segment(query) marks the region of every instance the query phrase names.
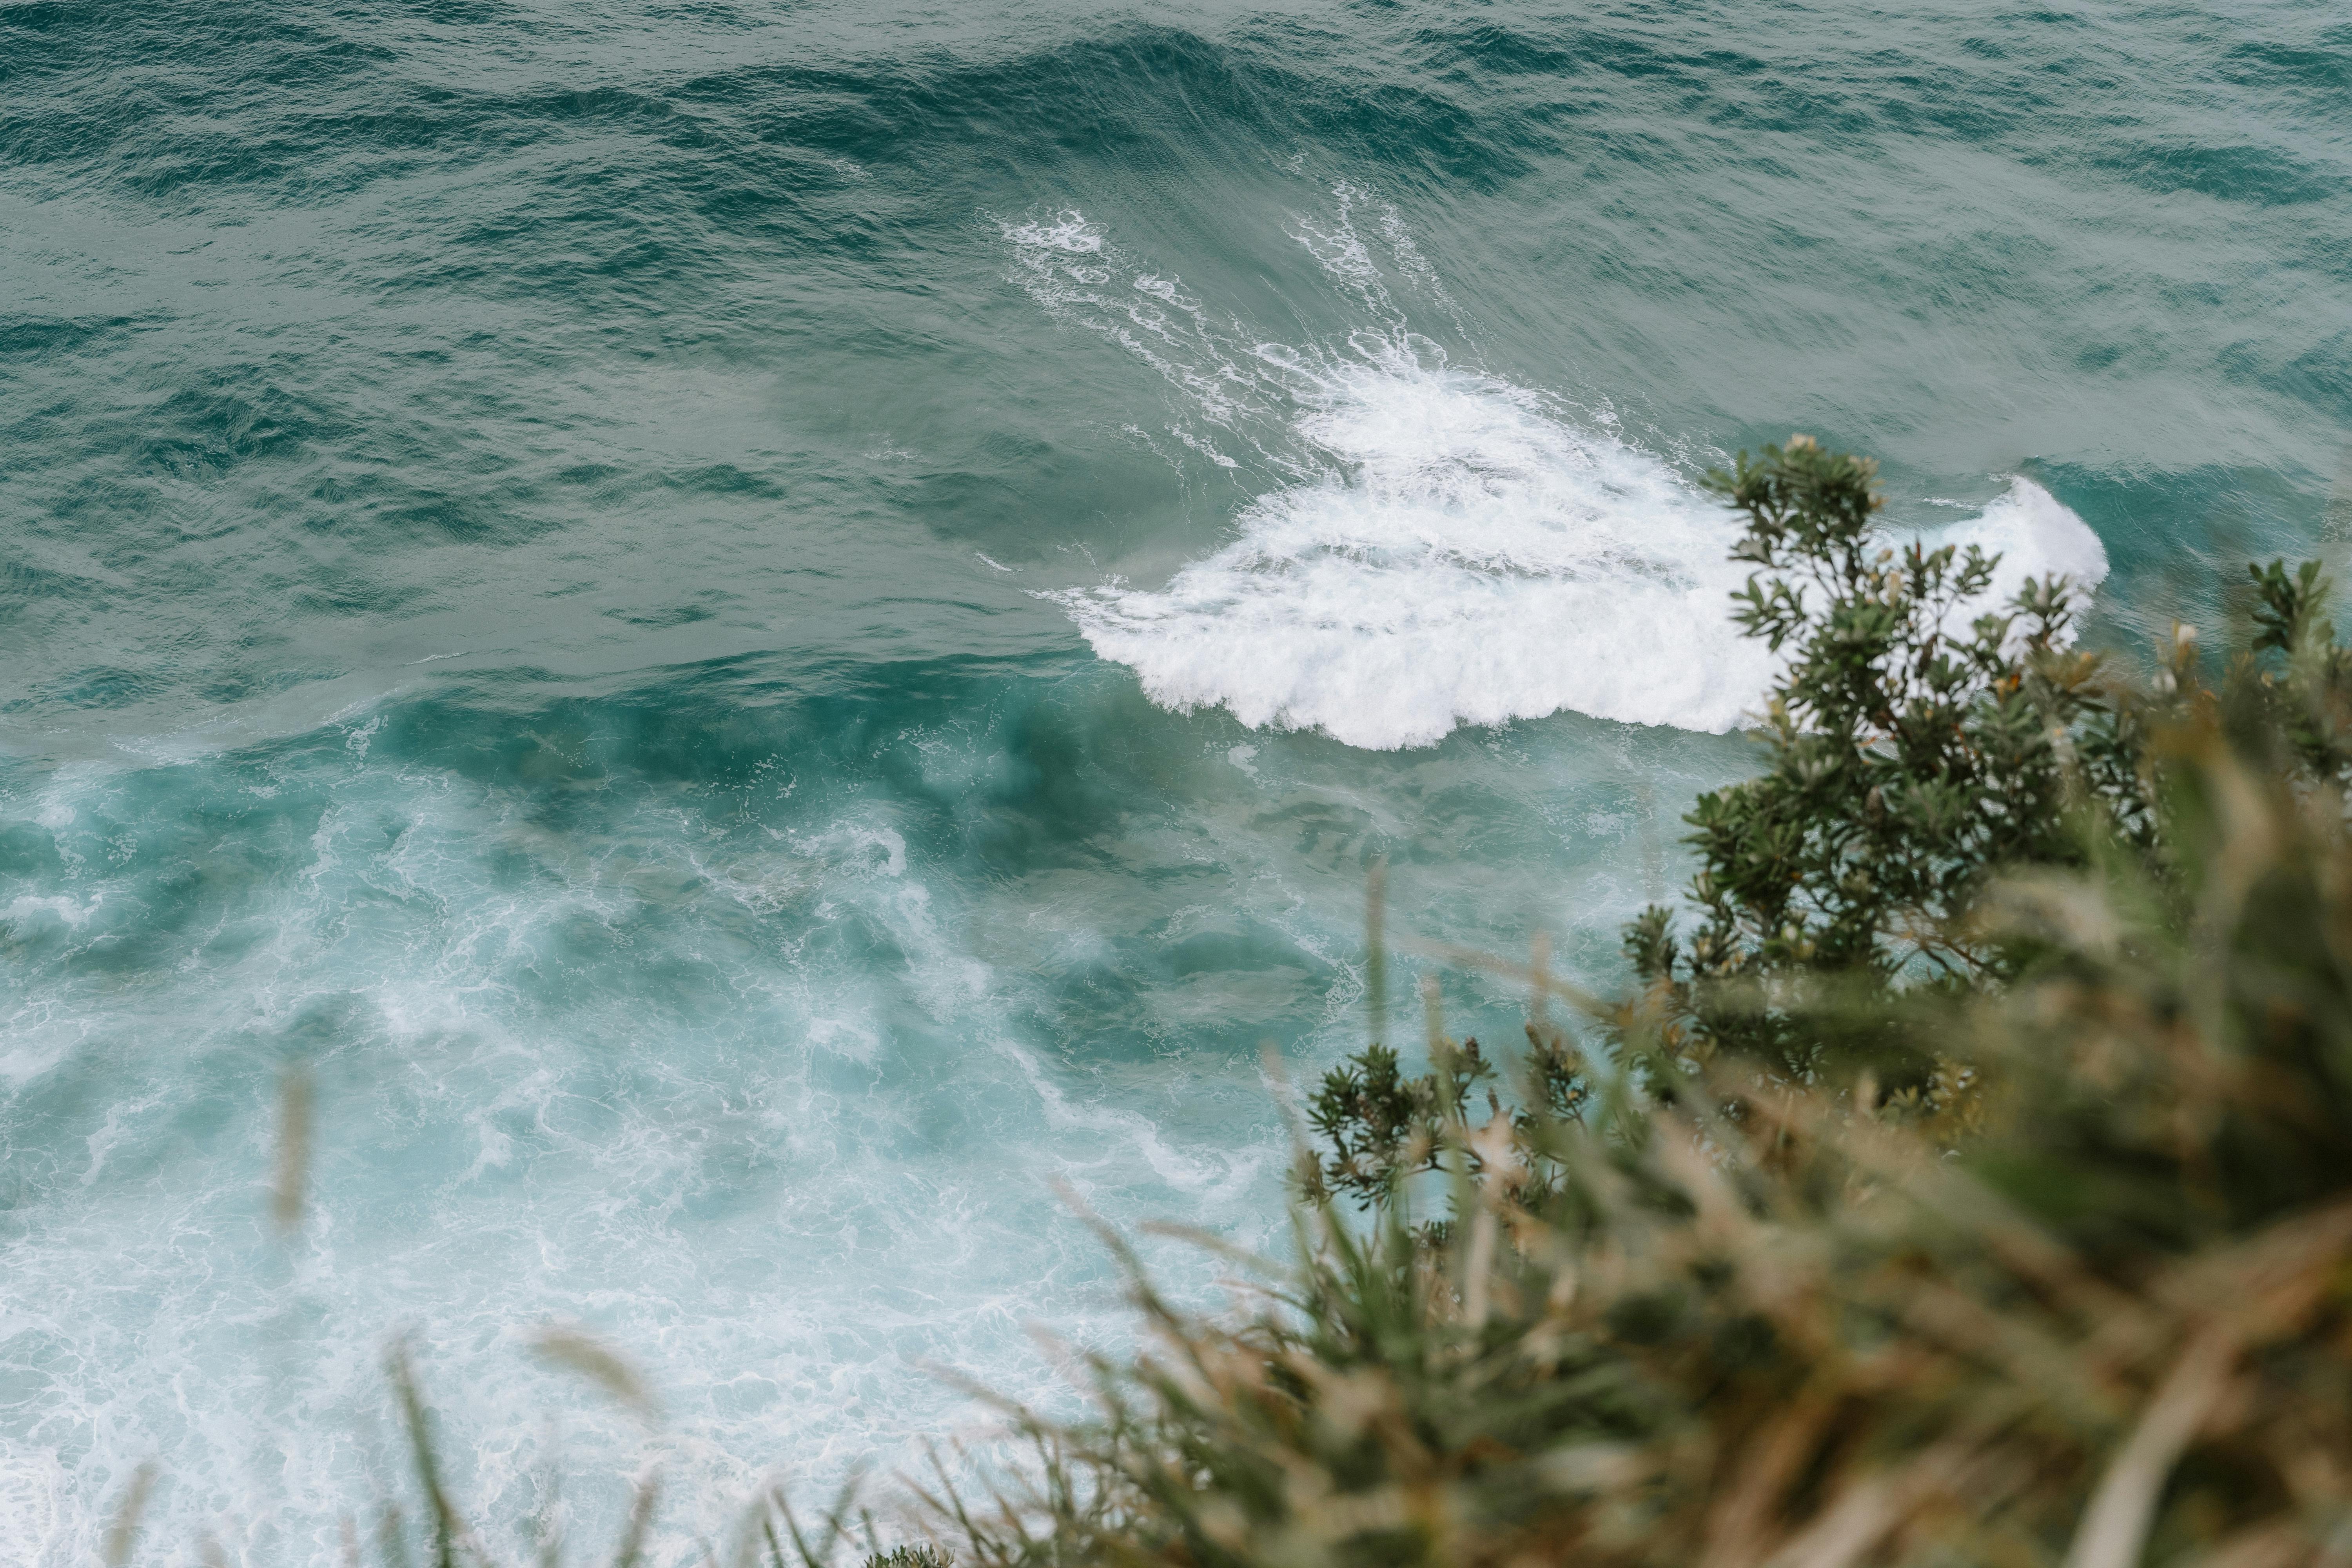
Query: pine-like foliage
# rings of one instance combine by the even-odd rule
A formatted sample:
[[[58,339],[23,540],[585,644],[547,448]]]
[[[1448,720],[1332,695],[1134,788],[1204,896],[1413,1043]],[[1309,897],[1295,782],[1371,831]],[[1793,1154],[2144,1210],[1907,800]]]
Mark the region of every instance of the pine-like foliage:
[[[1345,1194],[1362,1209],[1386,1204],[1412,1175],[1437,1172],[1448,1147],[1461,1150],[1473,1176],[1486,1173],[1486,1154],[1457,1135],[1474,1116],[1473,1091],[1483,1087],[1488,1117],[1505,1114],[1495,1087],[1498,1073],[1475,1037],[1456,1045],[1436,1033],[1431,1040],[1432,1070],[1418,1077],[1402,1072],[1396,1051],[1375,1044],[1328,1072],[1307,1107],[1307,1119],[1324,1151],[1300,1162],[1300,1194],[1311,1204]],[[1580,1116],[1592,1094],[1591,1071],[1565,1033],[1540,1016],[1528,1021],[1517,1109],[1506,1121],[1524,1137],[1544,1123]]]
[[[2292,749],[2294,761],[2312,776],[2340,786],[2352,778],[2352,650],[2338,644],[2333,623],[2324,613],[2332,590],[2317,562],[2306,562],[2291,576],[2282,562],[2248,567],[2255,588],[2253,656],[2274,655],[2267,667],[2255,669],[2266,698],[2264,718]]]
[[[2148,803],[2100,657],[2070,649],[2079,605],[2063,580],[2032,581],[1999,612],[1986,603],[1996,563],[1977,549],[1892,543],[1880,524],[1874,464],[1798,436],[1709,479],[1747,524],[1734,556],[1759,568],[1736,600],[1738,623],[1786,660],[1760,718],[1766,765],[1755,778],[1700,796],[1687,818],[1699,865],[1689,891],[1697,926],[1682,938],[1668,910],[1650,909],[1627,932],[1637,976],[1674,1004],[1686,1050],[1737,1049],[1796,1078],[1823,1069],[1827,1054],[1886,1053],[1894,1041],[1791,1023],[1772,1000],[1775,978],[1834,973],[1850,988],[1977,984],[1999,972],[2002,952],[1957,918],[1997,868],[2076,862],[2082,847],[2074,816],[2088,807],[2144,836]],[[1918,1078],[1925,1063],[1881,1059],[1881,1070]]]

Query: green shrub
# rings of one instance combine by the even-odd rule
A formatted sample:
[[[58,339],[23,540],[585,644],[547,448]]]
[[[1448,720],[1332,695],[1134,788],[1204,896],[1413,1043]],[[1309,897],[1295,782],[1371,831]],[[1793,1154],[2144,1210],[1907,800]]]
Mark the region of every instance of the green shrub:
[[[2118,1568],[2144,1560],[2316,1563],[2352,1531],[2352,855],[2339,800],[2247,766],[2209,711],[2158,736],[2171,871],[2152,878],[2120,850],[1992,886],[1978,927],[2032,952],[2011,984],[1963,997],[1886,1001],[1884,1023],[1949,1066],[1934,1095],[1886,1095],[1867,1079],[1801,1085],[1719,1060],[1674,1068],[1670,1094],[1640,1094],[1621,1079],[1587,1119],[1440,1130],[1441,1160],[1457,1174],[1457,1224],[1433,1243],[1412,1236],[1402,1195],[1360,1234],[1325,1205],[1306,1211],[1303,1259],[1270,1306],[1238,1325],[1184,1315],[1137,1279],[1160,1348],[1132,1364],[1097,1366],[1106,1415],[1079,1428],[1035,1427],[1055,1457],[1055,1484],[992,1515],[1028,1523],[975,1527],[961,1552],[977,1563],[1329,1564],[2036,1563]],[[1557,1173],[1537,1203],[1510,1176],[1529,1148]],[[1652,1027],[1636,1003],[1610,1021],[1632,1042]]]
[[[866,1557],[861,1568],[951,1568],[951,1560],[942,1550],[929,1543],[896,1546],[886,1552],[875,1552]]]
[[[1768,734],[1768,774],[1696,810],[1700,935],[1681,951],[1654,912],[1633,933],[1642,984],[1629,999],[1585,1011],[1624,1069],[1596,1081],[1540,1011],[1563,987],[1536,996],[1535,1058],[1514,1110],[1472,1092],[1501,1076],[1484,1052],[1433,1037],[1425,1077],[1372,1048],[1327,1079],[1309,1112],[1325,1146],[1304,1170],[1299,1260],[1239,1322],[1184,1314],[1135,1274],[1155,1350],[1094,1368],[1103,1415],[1076,1427],[1028,1422],[1045,1458],[1038,1486],[977,1512],[940,1499],[982,1568],[1097,1563],[1211,1565],[1798,1564],[2315,1563],[2352,1552],[2352,845],[2345,813],[2344,673],[2315,570],[2259,572],[2253,635],[2209,688],[2189,637],[2140,690],[2055,645],[2063,589],[2029,589],[2024,639],[1982,620],[1957,647],[1938,628],[1950,598],[1981,587],[1986,563],[1910,551],[1894,566],[1867,546],[1867,466],[1795,442],[1727,482],[1762,565],[1812,574],[1819,598],[1764,581],[1748,596],[1750,629],[1797,649]],[[1447,1188],[1447,1224],[1415,1224],[1414,1173]]]

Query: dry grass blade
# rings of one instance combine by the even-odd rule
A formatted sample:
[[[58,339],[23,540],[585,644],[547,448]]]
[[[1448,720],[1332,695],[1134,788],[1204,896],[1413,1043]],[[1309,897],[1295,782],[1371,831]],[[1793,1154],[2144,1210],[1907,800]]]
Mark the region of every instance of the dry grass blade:
[[[2308,1532],[2294,1526],[2270,1523],[2240,1532],[2218,1544],[2210,1553],[2195,1561],[2192,1568],[2287,1568],[2313,1562],[2312,1544]],[[2342,1552],[2323,1553],[2318,1561],[2331,1564],[2342,1562]]]
[[[1262,1068],[1273,1095],[1274,1103],[1283,1120],[1294,1153],[1303,1156],[1308,1151],[1309,1142],[1295,1084],[1290,1076],[1278,1044],[1270,1037],[1261,1042],[1260,1050]]]
[[[405,1337],[394,1340],[387,1352],[387,1373],[394,1386],[426,1505],[433,1548],[434,1568],[454,1568],[457,1544],[464,1541],[477,1560],[484,1556],[474,1545],[442,1482],[429,1429],[429,1420],[414,1373]]]
[[[560,1434],[550,1418],[544,1441],[543,1489],[526,1520],[527,1535],[534,1545],[540,1568],[561,1568],[564,1549],[566,1517],[561,1484]]]
[[[381,1557],[388,1568],[409,1568],[410,1559],[403,1518],[397,1506],[387,1501],[379,1509],[376,1525],[376,1542]]]
[[[1895,1472],[1873,1476],[1854,1485],[1811,1525],[1767,1561],[1767,1568],[1845,1568],[1864,1558],[1931,1496],[1956,1491],[1969,1468],[1969,1448],[1953,1441],[1931,1448]]]
[[[303,1215],[305,1191],[312,1145],[313,1085],[308,1068],[297,1062],[287,1068],[280,1080],[278,1128],[271,1194],[271,1217],[281,1234],[289,1234],[299,1226]]]
[[[2042,1289],[2084,1321],[2121,1325],[2145,1336],[2155,1325],[2144,1305],[2092,1275],[2068,1246],[1961,1168],[1925,1157],[1918,1142],[1897,1130],[1865,1121],[1843,1126],[1837,1105],[1816,1096],[1753,1098],[1745,1104],[1748,1117],[1812,1142],[1836,1144],[1842,1155],[1924,1213],[1932,1214],[1958,1231],[1980,1237],[2007,1268]],[[1740,1098],[1744,1085],[1719,1072],[1704,1078],[1711,1095],[1724,1100]]]
[[[2164,1484],[2184,1448],[2223,1394],[2239,1352],[2238,1337],[2227,1324],[2217,1324],[2200,1334],[2157,1392],[2134,1433],[2102,1477],[2066,1558],[2066,1568],[2136,1568]]]
[[[129,1562],[145,1508],[157,1476],[156,1466],[151,1460],[137,1467],[114,1513],[103,1539],[102,1559],[107,1568],[123,1568]]]
[[[2230,1316],[2242,1340],[2251,1342],[2287,1330],[2309,1310],[2352,1246],[2352,1203],[2341,1203],[2279,1223],[2240,1245],[2198,1261],[2158,1285],[2158,1294],[2181,1311],[2193,1312],[2204,1302],[2233,1301]]]
[[[657,1505],[660,1492],[660,1473],[658,1468],[648,1468],[638,1483],[623,1535],[612,1560],[613,1568],[635,1568],[641,1559],[646,1537]]]
[[[1757,1559],[1760,1546],[1769,1540],[1771,1516],[1796,1476],[1818,1447],[1822,1432],[1836,1412],[1836,1390],[1816,1386],[1801,1393],[1778,1419],[1770,1421],[1748,1441],[1738,1465],[1710,1506],[1702,1568],[1746,1568]]]
[[[580,1328],[560,1324],[547,1324],[536,1331],[531,1340],[532,1348],[545,1359],[590,1379],[640,1417],[649,1427],[660,1425],[660,1406],[646,1384],[620,1354]]]

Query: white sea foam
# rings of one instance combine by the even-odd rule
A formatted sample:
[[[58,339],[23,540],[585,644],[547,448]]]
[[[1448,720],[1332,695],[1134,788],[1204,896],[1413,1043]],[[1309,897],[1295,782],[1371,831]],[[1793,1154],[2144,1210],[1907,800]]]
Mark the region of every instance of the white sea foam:
[[[1758,709],[1776,667],[1769,652],[1732,623],[1730,597],[1748,571],[1727,558],[1737,522],[1675,467],[1606,431],[1580,424],[1542,395],[1459,365],[1406,329],[1381,279],[1390,274],[1431,289],[1426,263],[1390,237],[1387,273],[1349,216],[1362,193],[1343,189],[1337,218],[1300,221],[1295,232],[1326,273],[1385,321],[1332,353],[1242,343],[1195,304],[1176,322],[1079,282],[1063,259],[1077,250],[1118,271],[1138,268],[1077,214],[1007,230],[1033,294],[1058,314],[1118,340],[1192,397],[1202,418],[1253,441],[1280,483],[1242,510],[1234,541],[1154,589],[1114,582],[1055,593],[1098,656],[1132,667],[1153,701],[1181,710],[1223,706],[1252,727],[1320,730],[1349,744],[1381,750],[1433,743],[1459,725],[1492,725],[1570,710],[1610,720],[1722,732]],[[2041,487],[2021,477],[1977,519],[1939,531],[1939,539],[1981,544],[2002,557],[1993,591],[1967,614],[2007,601],[2025,576],[2060,573],[2094,588],[2108,569],[2097,536]],[[1246,430],[1252,412],[1288,420],[1283,435]]]
[[[1990,588],[1965,612],[1980,615],[1987,608],[2005,608],[2030,577],[2063,576],[2083,592],[2094,591],[2108,574],[2109,562],[2101,540],[2079,517],[2034,481],[2020,477],[1976,519],[1933,532],[1928,542],[1977,545],[1989,555],[1998,555]]]
[[[1727,559],[1735,521],[1664,462],[1616,438],[1554,418],[1532,396],[1486,375],[1416,363],[1400,352],[1335,371],[1297,426],[1338,465],[1328,479],[1274,490],[1244,510],[1236,540],[1152,591],[1115,584],[1059,594],[1097,655],[1133,667],[1152,700],[1181,710],[1220,705],[1254,728],[1318,729],[1349,744],[1379,749],[1430,744],[1461,724],[1492,725],[1569,709],[1601,718],[1711,731],[1729,730],[1757,708],[1774,670],[1772,657],[1731,621],[1729,597],[1748,569]],[[2027,576],[2059,573],[2095,587],[2107,569],[2097,536],[2038,485],[2021,478],[1979,518],[1945,535],[2001,554],[1990,601],[2005,602]]]
[[[340,743],[294,749],[258,827],[239,771],[86,769],[0,802],[0,827],[51,821],[61,870],[37,873],[0,912],[28,956],[0,980],[0,1107],[12,1129],[66,1124],[0,1170],[0,1345],[19,1395],[0,1433],[0,1563],[81,1568],[141,1462],[160,1465],[146,1538],[172,1545],[211,1536],[236,1563],[332,1561],[340,1515],[398,1474],[379,1354],[386,1332],[410,1325],[454,1485],[499,1561],[514,1561],[548,1444],[559,1441],[576,1541],[612,1540],[637,1464],[663,1460],[667,1503],[648,1560],[670,1568],[700,1560],[693,1532],[721,1540],[772,1464],[799,1494],[826,1496],[853,1459],[911,1468],[923,1438],[952,1442],[995,1417],[926,1369],[950,1364],[1044,1408],[1076,1398],[1031,1350],[1022,1324],[1041,1316],[1087,1342],[1116,1346],[1131,1331],[1097,1246],[1053,1194],[1056,1179],[1125,1226],[1173,1208],[1269,1246],[1282,1145],[1272,1116],[1145,1114],[1018,1037],[1048,984],[966,951],[977,917],[880,794],[778,769],[742,804],[770,819],[719,827],[659,790],[551,831],[515,787],[384,761],[380,731],[372,760]],[[131,989],[87,962],[169,900],[179,860],[168,847],[182,819],[213,799],[236,802],[226,842],[254,872],[218,889],[215,944]],[[317,1048],[319,1140],[301,1236],[257,1253],[277,1073],[288,1050]],[[535,1323],[582,1321],[633,1359],[662,1392],[670,1424],[649,1449],[627,1414],[546,1373],[526,1351]],[[551,987],[577,942],[627,950]],[[981,776],[977,752],[933,756],[942,776]]]
[[[1013,279],[1049,314],[1108,338],[1170,381],[1194,417],[1227,430],[1270,413],[1269,392],[1279,393],[1261,365],[1175,277],[1126,254],[1076,209],[1025,222],[1000,221],[998,227],[1013,258]],[[1216,455],[1201,435],[1178,425],[1172,430],[1181,441],[1229,468],[1234,460]]]
[[[1733,723],[1769,675],[1766,658],[1729,626],[1723,606],[1738,576],[1724,560],[1727,525],[1664,465],[1619,441],[1552,418],[1530,395],[1487,376],[1420,363],[1401,349],[1335,365],[1304,396],[1296,432],[1334,465],[1328,476],[1265,494],[1241,514],[1239,538],[1154,591],[1113,584],[1059,595],[1098,655],[1134,667],[1153,700],[1178,709],[1223,705],[1251,726],[1320,729],[1350,744],[1379,749],[1430,743],[1462,722],[1492,724],[1570,707],[1602,717],[1719,730]]]

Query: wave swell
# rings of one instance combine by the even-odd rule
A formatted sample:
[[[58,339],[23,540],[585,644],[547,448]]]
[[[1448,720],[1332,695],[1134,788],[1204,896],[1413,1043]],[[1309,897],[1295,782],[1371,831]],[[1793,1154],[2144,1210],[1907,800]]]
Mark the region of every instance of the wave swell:
[[[1076,215],[1008,230],[1040,300],[1121,342],[1159,368],[1208,425],[1234,432],[1252,405],[1286,400],[1290,425],[1276,470],[1296,478],[1245,505],[1234,541],[1154,589],[1115,581],[1054,593],[1098,656],[1133,668],[1152,701],[1181,711],[1221,706],[1252,727],[1321,731],[1353,747],[1389,749],[1433,744],[1459,725],[1496,725],[1570,710],[1606,720],[1723,732],[1757,710],[1776,660],[1732,623],[1728,600],[1748,572],[1728,559],[1737,522],[1672,465],[1606,430],[1580,426],[1538,393],[1451,363],[1366,285],[1377,270],[1348,220],[1346,192],[1336,226],[1300,225],[1299,237],[1335,277],[1391,319],[1335,353],[1219,342],[1196,304],[1175,332],[1140,297],[1168,286],[1145,268],[1120,290],[1121,257]],[[2007,601],[2026,576],[2058,573],[2094,589],[2108,571],[2104,548],[2083,521],[2032,481],[2020,477],[1976,519],[1938,531],[1942,542],[1979,544],[2003,558],[1986,607]],[[1083,253],[1085,292],[1039,288],[1037,278]]]

